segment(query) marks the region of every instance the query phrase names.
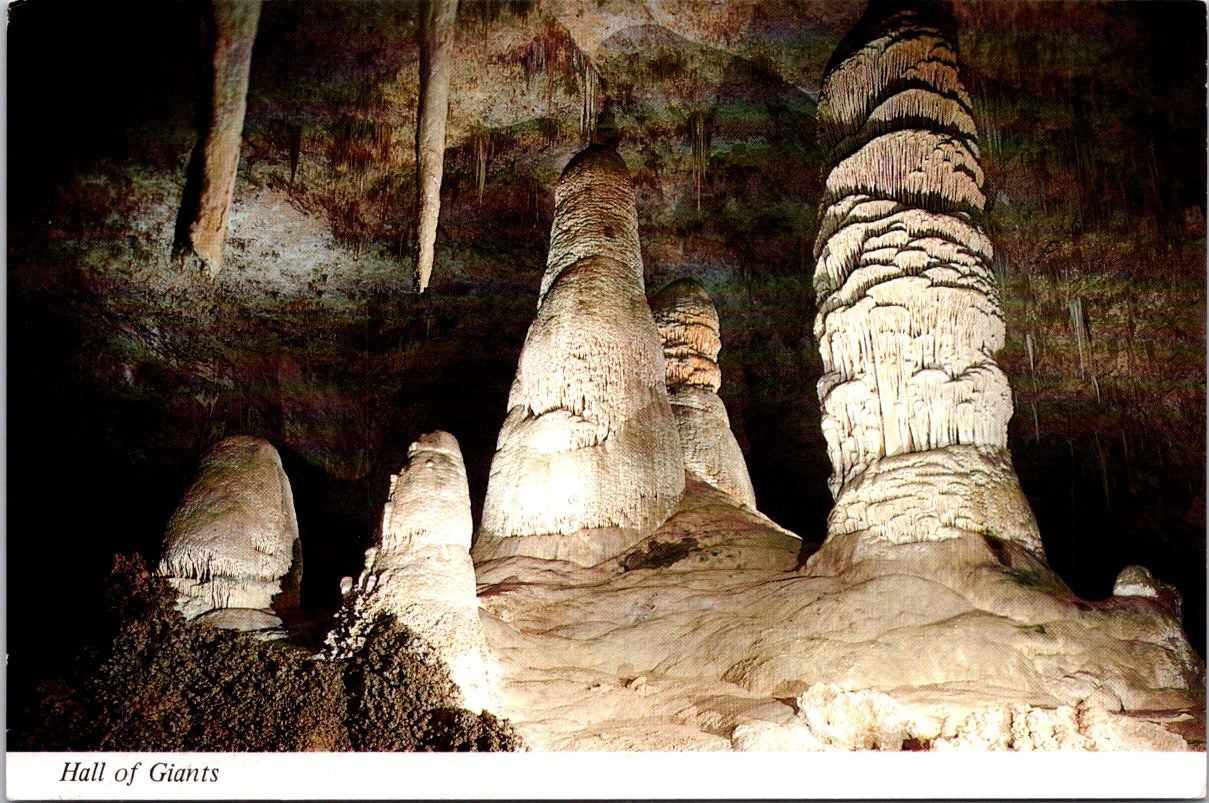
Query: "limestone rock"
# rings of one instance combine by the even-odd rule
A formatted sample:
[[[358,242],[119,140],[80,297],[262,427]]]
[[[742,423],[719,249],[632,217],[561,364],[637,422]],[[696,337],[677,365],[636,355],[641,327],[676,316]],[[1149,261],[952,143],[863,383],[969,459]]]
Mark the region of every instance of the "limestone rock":
[[[389,502],[385,505],[379,545],[367,551],[366,566],[352,590],[352,617],[356,620],[339,649],[351,650],[378,613],[391,613],[397,622],[415,631],[448,666],[453,680],[462,691],[464,706],[476,711],[490,705],[493,685],[490,657],[479,616],[474,569],[469,555],[472,533],[471,509],[465,468],[457,440],[446,432],[434,432],[421,436],[409,449],[408,463],[392,478]]]
[[[816,684],[796,699],[798,714],[788,723],[759,720],[744,723],[734,730],[731,741],[737,750],[992,750],[1037,751],[1071,750],[1088,751],[1123,750],[1187,751],[1186,741],[1156,724],[1104,711],[1088,704],[1050,708],[1020,704],[985,705],[969,710],[959,707],[905,705],[885,693],[843,690],[833,684]]]
[[[168,523],[159,570],[178,592],[177,605],[188,619],[221,609],[253,609],[269,615],[296,608],[302,569],[301,547],[290,484],[275,448],[265,440],[249,436],[231,436],[214,445],[204,455],[196,478]],[[230,617],[215,617],[216,622],[227,622]]]
[[[826,181],[815,278],[819,307],[815,329],[825,370],[818,386],[836,501],[829,523],[829,536],[860,532],[873,545],[958,538],[967,533],[991,533],[1042,555],[1042,542],[1007,453],[1007,427],[1012,411],[1011,389],[993,357],[1004,343],[1003,319],[991,264],[991,246],[977,222],[985,202],[970,101],[958,77],[955,48],[923,8],[874,5],[830,65],[819,101],[819,132],[834,162]]]
[[[651,309],[662,339],[666,366],[666,377],[669,388],[689,385],[702,387],[715,392],[721,387],[721,372],[716,360],[721,350],[720,323],[715,306],[704,288],[693,279],[679,279],[669,284],[651,297]]]
[[[539,749],[571,747],[587,736],[634,729],[639,721],[648,729],[647,749],[671,749],[687,725],[741,747],[812,749],[909,749],[931,738],[948,740],[947,745],[988,749],[1088,749],[1083,737],[1106,749],[1121,749],[1077,716],[1075,730],[1063,709],[1093,709],[1124,718],[1110,720],[1119,746],[1136,737],[1160,745],[1167,737],[1142,722],[1154,712],[1194,709],[1202,704],[1201,666],[1170,612],[1150,598],[1116,597],[1095,604],[1078,599],[1035,553],[1012,541],[974,536],[870,547],[857,532],[837,537],[797,572],[792,551],[775,557],[775,530],[751,513],[711,488],[696,482],[678,512],[647,541],[620,557],[586,569],[518,556],[481,564],[478,571],[487,639],[501,660],[501,713],[514,721],[527,743]],[[892,699],[839,698],[812,719],[769,717],[778,700],[797,699],[817,684]],[[639,699],[623,684],[642,675],[656,691]],[[930,717],[949,729],[925,728],[916,717]],[[705,517],[717,525],[703,534],[699,526]]]
[[[282,625],[282,620],[274,614],[264,610],[243,608],[224,608],[210,611],[198,617],[194,623],[224,629],[244,632],[263,640],[271,640],[284,638],[288,635]]]
[[[418,244],[415,271],[417,292],[424,292],[430,281],[433,265],[441,197],[440,192],[443,177],[450,84],[455,67],[454,54],[458,0],[424,0],[420,5],[420,79],[417,121],[416,147],[418,224],[417,229]]]
[[[627,167],[615,150],[604,146],[592,145],[580,152],[566,166],[555,189],[555,211],[546,268],[540,287],[538,305],[542,305],[553,284],[565,269],[587,257],[607,257],[623,265],[637,277],[639,285],[643,286],[643,266],[639,239],[635,192]]]
[[[1147,568],[1137,565],[1131,565],[1122,569],[1118,574],[1113,587],[1113,595],[1120,597],[1142,597],[1154,599],[1164,605],[1178,617],[1182,606],[1182,598],[1177,588],[1156,578]]]
[[[633,188],[621,159],[610,149],[592,146],[572,159],[559,182],[549,258],[537,314],[527,334],[491,468],[479,539],[475,547],[476,561],[517,553],[590,565],[610,557],[649,535],[671,514],[684,489],[684,464],[664,382],[663,356],[659,336],[645,297]]]
[[[705,290],[691,278],[674,281],[651,298],[652,311],[663,342],[669,400],[675,417],[686,468],[690,474],[731,495],[754,510],[757,502],[742,452],[730,428],[730,421],[724,404],[716,392],[721,385],[721,372],[716,360],[721,348],[719,320],[716,309]]]
[[[199,139],[192,154],[174,236],[174,250],[179,257],[193,253],[200,259],[205,276],[212,278],[222,269],[229,217],[241,147],[253,48],[261,10],[261,0],[212,0],[207,5],[205,33],[205,78],[209,83]]]

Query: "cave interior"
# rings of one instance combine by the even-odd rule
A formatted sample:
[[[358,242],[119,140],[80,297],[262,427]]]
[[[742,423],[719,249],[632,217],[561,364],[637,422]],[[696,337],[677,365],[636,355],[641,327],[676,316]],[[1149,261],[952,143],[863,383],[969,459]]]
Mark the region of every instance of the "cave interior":
[[[170,255],[172,229],[193,142],[200,84],[197,6],[182,0],[19,0],[9,5],[7,372],[9,706],[71,657],[92,626],[100,582],[118,550],[157,558],[165,525],[209,443],[232,433],[259,435],[277,446],[292,484],[305,555],[303,603],[318,615],[339,605],[339,579],[357,575],[409,443],[432,429],[455,433],[465,456],[475,519],[545,259],[558,171],[589,138],[616,144],[636,184],[648,293],[686,276],[707,288],[721,316],[723,397],[763,513],[803,538],[804,554],[823,541],[831,499],[815,384],[822,370],[814,334],[813,248],[823,176],[813,120],[824,63],[864,8],[846,0],[703,3],[463,1],[456,28],[461,64],[453,82],[435,270],[427,293],[412,292],[417,5],[413,1],[266,3],[257,34],[225,268],[211,280],[183,268]],[[1014,389],[1009,448],[1053,567],[1080,597],[1103,600],[1122,566],[1141,563],[1181,590],[1187,635],[1203,655],[1205,603],[1205,8],[1197,2],[1041,2],[953,3],[965,78],[981,133],[991,235],[1008,334],[999,360]]]

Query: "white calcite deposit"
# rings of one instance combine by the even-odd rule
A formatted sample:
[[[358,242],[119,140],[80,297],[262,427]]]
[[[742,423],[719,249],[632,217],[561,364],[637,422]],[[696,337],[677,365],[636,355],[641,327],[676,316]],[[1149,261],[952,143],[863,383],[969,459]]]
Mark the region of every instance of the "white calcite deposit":
[[[1020,703],[1003,703],[972,706],[960,705],[908,706],[881,692],[845,691],[832,684],[819,683],[795,699],[796,714],[778,723],[765,720],[749,721],[737,727],[731,736],[735,749],[752,751],[901,750],[982,750],[1045,751],[1068,750],[1096,751],[1115,750],[1178,751],[1189,749],[1186,740],[1154,722],[1104,711],[1085,703],[1074,706],[1041,707]]]
[[[625,165],[612,149],[592,145],[569,162],[558,184],[548,266],[542,281],[540,305],[523,347],[491,468],[475,561],[515,554],[565,560],[588,566],[615,555],[644,538],[668,518],[683,493],[686,472],[664,381],[664,361],[660,338],[646,300],[638,238],[634,191]]]
[[[476,711],[491,706],[492,677],[491,662],[479,616],[474,569],[469,555],[472,533],[471,507],[465,469],[458,442],[445,431],[426,434],[410,446],[407,464],[391,480],[390,496],[384,510],[379,544],[367,551],[366,565],[355,586],[351,603],[354,620],[345,649],[352,647],[380,612],[392,615],[397,623],[413,630],[448,667],[463,696],[462,705]]]
[[[755,509],[756,499],[744,457],[732,431],[725,406],[717,392],[721,384],[721,373],[717,360],[721,347],[719,319],[714,305],[703,287],[692,279],[682,279],[671,283],[651,298],[651,307],[663,344],[669,401],[676,421],[686,469],[690,475],[732,495],[739,502]]]
[[[197,475],[166,527],[159,570],[177,591],[177,606],[188,619],[198,618],[220,627],[244,630],[270,630],[282,624],[277,614],[297,607],[302,568],[301,547],[290,484],[275,448],[265,440],[249,436],[231,436],[215,444],[204,455]]]
[[[687,493],[685,507],[635,551],[588,569],[517,556],[479,566],[480,596],[488,642],[502,663],[498,714],[510,717],[531,748],[564,750],[781,749],[1185,749],[1181,738],[1164,726],[1193,719],[1203,707],[1202,667],[1169,610],[1148,597],[1114,597],[1099,603],[1080,600],[1033,553],[1019,545],[979,536],[901,544],[862,554],[859,535],[842,536],[797,572],[791,542],[766,521],[701,483]],[[800,697],[819,684],[858,696],[831,701],[832,693],[808,698],[818,710],[802,718]],[[690,498],[703,499],[698,511],[687,503]]]
[[[833,467],[831,485],[836,501],[829,523],[830,536],[857,532],[870,549],[876,545],[939,540],[986,532],[1042,555],[1042,544],[1030,507],[1021,492],[1007,450],[1007,425],[1012,413],[1011,389],[994,356],[1004,343],[1004,324],[991,265],[991,245],[977,222],[985,202],[970,101],[958,77],[955,52],[943,33],[914,10],[901,10],[869,23],[868,40],[836,60],[825,77],[818,110],[820,136],[835,165],[826,178],[815,280],[819,309],[815,330],[825,370],[818,387],[823,409],[823,429]]]

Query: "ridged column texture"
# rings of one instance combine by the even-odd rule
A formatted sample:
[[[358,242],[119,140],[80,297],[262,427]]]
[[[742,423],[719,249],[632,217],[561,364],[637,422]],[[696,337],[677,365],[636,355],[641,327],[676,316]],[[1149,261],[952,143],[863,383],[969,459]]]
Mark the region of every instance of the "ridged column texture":
[[[665,385],[662,343],[645,296],[634,190],[624,163],[612,148],[591,145],[568,163],[555,191],[555,211],[547,269],[543,276],[538,311],[525,340],[490,474],[475,560],[519,554],[591,565],[615,555],[649,535],[671,514],[684,489],[684,465]]]
[[[721,349],[720,324],[716,308],[705,289],[693,279],[681,279],[671,283],[651,298],[652,311],[663,342],[667,387],[687,470],[689,474],[726,493],[754,510],[756,499],[743,454],[733,433],[724,403],[717,393],[723,379],[717,359]]]
[[[984,208],[983,179],[970,100],[959,79],[955,47],[924,8],[878,3],[861,23],[862,40],[834,58],[825,78],[818,109],[820,138],[833,166],[825,182],[814,281],[819,309],[815,329],[825,371],[818,385],[836,503],[829,521],[829,537],[856,532],[868,543],[930,541],[978,533],[1018,542],[1040,556],[1043,550],[1033,514],[1021,492],[1007,449],[1007,426],[1013,410],[1010,387],[994,356],[1004,344],[1004,327],[989,242],[979,222]]]

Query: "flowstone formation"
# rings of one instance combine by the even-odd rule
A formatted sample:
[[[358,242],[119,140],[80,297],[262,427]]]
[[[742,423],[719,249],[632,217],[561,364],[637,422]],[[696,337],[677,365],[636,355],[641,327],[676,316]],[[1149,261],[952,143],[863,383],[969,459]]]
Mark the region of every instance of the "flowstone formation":
[[[167,525],[159,569],[177,592],[177,606],[187,618],[225,628],[258,632],[262,637],[282,637],[282,617],[297,611],[302,570],[302,553],[291,488],[277,451],[269,442],[250,436],[230,436],[213,445],[203,456],[197,475]]]
[[[516,554],[564,560],[587,566],[612,557],[651,534],[672,512],[684,491],[685,473],[674,418],[668,402],[660,337],[646,300],[633,186],[624,163],[612,148],[592,145],[570,160],[558,183],[547,267],[541,283],[538,311],[526,337],[492,464],[475,561]]]
[[[890,545],[986,533],[1044,555],[1035,520],[1014,473],[1006,446],[1013,401],[1007,379],[993,358],[1004,344],[1004,325],[992,263],[991,245],[979,223],[985,201],[970,99],[958,77],[955,49],[942,30],[910,7],[887,15],[875,4],[848,43],[842,44],[825,76],[818,111],[819,137],[834,166],[826,178],[814,278],[819,310],[814,328],[825,370],[818,387],[823,409],[823,427],[833,468],[830,484],[836,501],[829,519],[829,537],[855,536],[860,552]]]
[[[652,311],[663,342],[669,400],[675,417],[686,468],[689,474],[730,495],[752,509],[756,509],[755,494],[742,452],[733,434],[725,405],[717,394],[722,380],[717,358],[721,348],[718,313],[706,290],[692,279],[682,279],[671,283],[651,298]]]
[[[826,543],[801,566],[776,560],[784,532],[728,495],[693,479],[677,512],[646,541],[611,559],[583,569],[515,553],[477,565],[487,639],[502,661],[501,708],[536,749],[998,749],[1018,750],[1187,749],[1175,725],[1203,718],[1203,667],[1179,625],[1178,603],[1139,568],[1123,571],[1114,597],[1096,603],[1080,600],[1046,564],[1037,528],[1005,448],[1011,389],[993,359],[1004,338],[987,239],[979,225],[983,202],[975,132],[948,35],[918,7],[875,3],[831,64],[820,105],[820,129],[836,165],[827,180],[818,250],[819,340],[826,368],[820,387],[837,500]],[[668,367],[675,374],[709,376],[707,363],[689,360]],[[696,536],[709,531],[727,536],[704,544]]]
[[[473,527],[465,467],[457,440],[451,434],[438,431],[421,436],[409,449],[407,464],[391,481],[390,496],[383,513],[380,543],[367,551],[365,568],[352,590],[350,625],[332,646],[340,653],[354,654],[378,615],[385,612],[420,636],[449,669],[452,679],[462,692],[464,706],[475,711],[491,706],[491,660],[479,618],[474,569],[469,553]]]

